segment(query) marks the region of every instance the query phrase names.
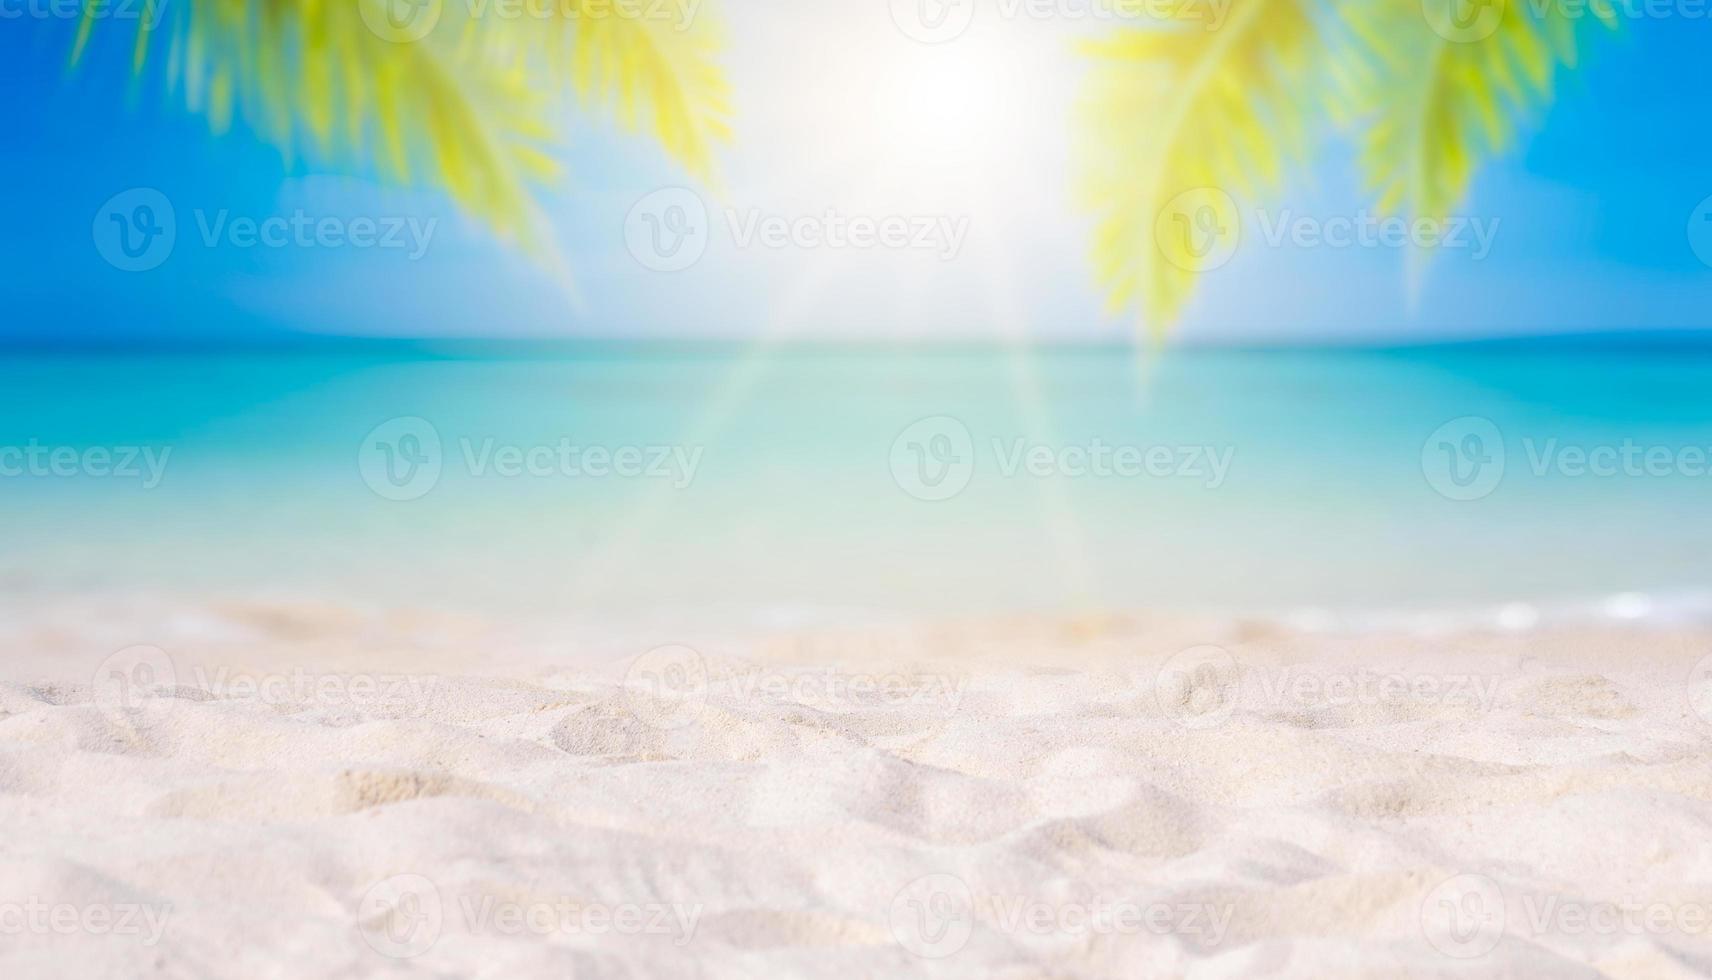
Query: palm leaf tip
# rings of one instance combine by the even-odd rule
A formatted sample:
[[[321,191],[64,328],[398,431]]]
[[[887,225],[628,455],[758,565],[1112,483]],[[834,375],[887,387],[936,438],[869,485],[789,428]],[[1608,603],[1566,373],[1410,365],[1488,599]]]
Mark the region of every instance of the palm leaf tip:
[[[1431,0],[1421,7],[1396,1],[1353,5],[1342,12],[1356,67],[1345,93],[1352,127],[1360,129],[1361,166],[1383,212],[1443,220],[1467,198],[1475,172],[1484,158],[1508,151],[1529,116],[1551,102],[1556,71],[1577,62],[1583,21],[1565,6],[1496,1],[1458,13],[1456,6],[1469,0]],[[1608,6],[1592,3],[1596,21],[1615,28]]]
[[[1279,179],[1282,160],[1302,147],[1307,88],[1317,75],[1321,39],[1308,0],[1233,0],[1226,22],[1216,31],[1179,26],[1158,30],[1128,29],[1084,48],[1092,58],[1084,111],[1088,166],[1081,195],[1097,214],[1094,267],[1112,302],[1126,306],[1139,297],[1148,326],[1157,335],[1170,330],[1202,275],[1223,264],[1241,237],[1233,196],[1272,185]]]
[[[1162,218],[1187,233],[1218,209],[1172,210],[1173,197],[1197,188],[1224,188],[1238,195],[1277,187],[1284,161],[1306,156],[1309,117],[1326,106],[1338,126],[1357,134],[1360,166],[1382,212],[1443,220],[1464,200],[1483,157],[1503,151],[1514,142],[1521,118],[1549,101],[1557,69],[1577,63],[1584,21],[1618,26],[1610,4],[1591,4],[1592,17],[1581,17],[1579,7],[1495,0],[1360,0],[1332,7],[1304,0],[1234,0],[1220,30],[1129,30],[1083,47],[1090,62],[1088,132],[1092,135],[1085,198],[1097,215],[1093,265],[1111,300],[1121,308],[1138,299],[1156,333],[1175,321],[1206,267],[1173,259],[1171,243],[1157,239]],[[1464,25],[1447,19],[1453,3],[1474,14]]]
[[[727,137],[728,110],[716,31],[700,0],[685,0],[695,23],[630,13],[632,6],[604,0],[559,0],[546,30],[538,17],[497,17],[497,10],[438,0],[412,8],[405,23],[390,17],[386,0],[200,0],[166,7],[160,30],[139,29],[135,47],[138,67],[158,36],[168,39],[168,82],[218,130],[237,118],[293,158],[305,146],[320,158],[373,166],[388,180],[439,189],[501,236],[535,250],[546,242],[531,186],[559,178],[561,96],[617,104],[632,120],[645,113],[651,131],[672,157],[699,174],[711,173],[715,145]],[[86,15],[73,42],[73,63],[83,57],[93,23]]]
[[[577,37],[575,88],[586,103],[611,105],[623,126],[650,130],[667,154],[700,178],[711,176],[715,146],[730,139],[728,89],[717,63],[722,43],[716,26],[696,7],[684,9],[685,20],[651,16],[599,17],[582,23]],[[601,7],[600,0],[575,0],[591,6]]]

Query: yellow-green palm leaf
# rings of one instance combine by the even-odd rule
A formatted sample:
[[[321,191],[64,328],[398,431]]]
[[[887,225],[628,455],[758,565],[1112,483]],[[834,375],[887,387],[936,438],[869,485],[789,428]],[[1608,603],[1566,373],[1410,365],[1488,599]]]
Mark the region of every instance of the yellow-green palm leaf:
[[[1183,193],[1211,187],[1236,196],[1277,184],[1285,158],[1302,144],[1304,111],[1311,111],[1310,81],[1318,76],[1322,39],[1311,14],[1310,0],[1233,0],[1228,20],[1216,31],[1196,23],[1155,30],[1131,29],[1088,47],[1094,61],[1087,108],[1089,127],[1087,198],[1098,214],[1094,255],[1096,271],[1117,310],[1139,302],[1154,333],[1166,331],[1194,289],[1199,273],[1167,258],[1156,239],[1156,223],[1164,210]]]
[[[654,131],[668,152],[703,176],[711,171],[713,145],[725,136],[725,90],[713,32],[704,15],[694,26],[617,16],[611,3],[577,0],[547,7],[552,17],[501,18],[498,8],[444,3],[436,26],[419,40],[387,39],[370,26],[384,21],[386,0],[197,0],[170,6],[158,29],[140,28],[134,48],[137,70],[156,46],[166,46],[166,74],[193,110],[204,112],[219,131],[236,116],[289,155],[305,152],[353,163],[370,162],[388,180],[440,189],[503,236],[537,248],[543,241],[529,184],[558,177],[559,122],[573,93],[609,102],[626,114],[648,105]],[[73,58],[82,55],[92,25],[92,17],[80,27]]]
[[[672,158],[703,178],[711,174],[714,146],[730,138],[728,88],[718,62],[720,43],[718,28],[698,0],[678,0],[661,4],[616,4],[611,0],[554,0],[552,19],[476,17],[465,23],[464,39],[486,58],[528,66],[557,87],[573,91],[585,109],[613,110],[624,127],[648,129]]]
[[[665,19],[606,18],[583,22],[584,28],[575,32],[575,51],[570,59],[578,92],[586,101],[613,103],[623,124],[649,128],[667,152],[699,176],[711,173],[713,146],[729,138],[727,88],[717,61],[719,47],[716,32],[708,22],[698,18],[688,26]],[[602,0],[574,0],[598,8]]]
[[[1557,4],[1541,7],[1517,1],[1464,8],[1466,28],[1458,30],[1446,19],[1435,31],[1419,0],[1370,0],[1342,9],[1356,46],[1350,77],[1354,118],[1361,127],[1361,164],[1382,211],[1441,219],[1463,203],[1481,158],[1505,151],[1513,142],[1519,122],[1526,113],[1549,100],[1558,66],[1574,66],[1578,53],[1578,21]],[[1614,27],[1614,16],[1607,5],[1589,5]],[[1468,4],[1472,0],[1433,0],[1450,4]],[[1467,15],[1476,13],[1491,19],[1485,22]]]

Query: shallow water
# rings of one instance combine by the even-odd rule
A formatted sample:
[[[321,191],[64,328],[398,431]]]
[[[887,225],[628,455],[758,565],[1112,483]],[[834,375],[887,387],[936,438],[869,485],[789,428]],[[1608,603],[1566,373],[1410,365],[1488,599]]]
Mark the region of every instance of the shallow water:
[[[1144,607],[1256,611],[1453,609],[1586,603],[1623,617],[1701,606],[1712,527],[1704,452],[1712,447],[1712,359],[1672,352],[1186,352],[1146,360],[1120,349],[1044,352],[787,350],[756,353],[586,348],[506,357],[357,354],[14,358],[0,362],[0,447],[0,494],[8,520],[0,572],[10,590],[249,592],[570,616],[731,613],[777,622],[894,614]],[[92,475],[138,448],[137,477]],[[75,475],[58,475],[48,452],[76,449]]]

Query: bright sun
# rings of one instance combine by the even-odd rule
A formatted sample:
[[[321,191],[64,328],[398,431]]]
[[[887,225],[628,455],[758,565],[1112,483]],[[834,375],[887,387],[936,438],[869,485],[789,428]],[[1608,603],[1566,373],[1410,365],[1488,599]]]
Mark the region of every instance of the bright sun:
[[[1015,313],[1018,263],[1082,272],[1076,227],[1062,216],[1074,213],[1070,153],[1075,104],[1081,79],[1072,30],[1032,19],[987,17],[952,42],[927,46],[901,34],[882,4],[795,4],[754,6],[743,50],[733,53],[739,102],[747,108],[729,159],[734,201],[771,215],[816,216],[836,210],[841,216],[905,220],[955,228],[960,244],[953,260],[922,249],[799,250],[768,257],[788,266],[769,315],[786,329],[879,331],[894,334],[1023,329]],[[747,275],[745,264],[733,262],[733,276]]]
[[[772,170],[780,182],[801,188],[810,204],[835,193],[840,200],[864,199],[862,207],[880,206],[872,198],[893,194],[918,207],[967,207],[973,197],[1004,198],[1016,192],[1039,198],[1043,160],[1050,168],[1069,141],[1067,127],[1077,76],[1072,39],[1033,20],[985,19],[951,43],[919,44],[899,32],[880,4],[863,15],[854,6],[835,16],[819,5],[804,4],[787,17],[757,17],[753,49],[734,53],[735,63],[755,66],[753,75],[737,74],[746,107],[766,111],[743,118],[744,137],[736,152],[756,156],[759,170]]]
[[[918,165],[935,163],[962,168],[994,164],[1016,148],[1016,116],[1005,111],[1009,86],[1005,53],[996,46],[971,43],[944,47],[911,49],[898,59],[878,95],[879,117],[890,121],[890,149]]]

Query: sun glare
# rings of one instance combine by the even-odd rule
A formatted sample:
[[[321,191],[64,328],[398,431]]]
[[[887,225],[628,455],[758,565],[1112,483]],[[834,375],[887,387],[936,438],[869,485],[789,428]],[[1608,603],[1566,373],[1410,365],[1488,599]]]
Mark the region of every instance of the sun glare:
[[[763,114],[744,118],[749,137],[733,148],[734,199],[769,214],[821,214],[836,200],[842,216],[930,225],[956,241],[954,262],[940,252],[874,249],[819,250],[774,256],[791,295],[770,303],[767,318],[786,336],[797,329],[846,330],[905,337],[984,330],[1010,336],[1030,329],[1014,311],[1030,298],[1009,293],[1020,277],[1015,263],[1041,244],[1027,231],[1069,211],[1069,118],[1078,79],[1072,38],[1029,21],[984,20],[953,42],[927,46],[902,35],[887,17],[838,19],[835,31],[826,25],[827,16],[796,7],[792,20],[759,19],[769,34],[755,40],[751,63],[768,67],[736,79]],[[1051,248],[1051,261],[1079,271],[1076,251]],[[863,304],[851,304],[852,294],[873,297]]]
[[[881,93],[882,116],[892,121],[892,146],[899,154],[918,162],[935,161],[960,166],[992,164],[1013,148],[1013,134],[1002,105],[1007,86],[1005,60],[997,47],[971,44],[952,50],[922,50],[903,59]]]

